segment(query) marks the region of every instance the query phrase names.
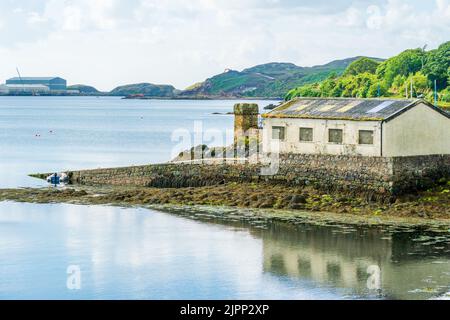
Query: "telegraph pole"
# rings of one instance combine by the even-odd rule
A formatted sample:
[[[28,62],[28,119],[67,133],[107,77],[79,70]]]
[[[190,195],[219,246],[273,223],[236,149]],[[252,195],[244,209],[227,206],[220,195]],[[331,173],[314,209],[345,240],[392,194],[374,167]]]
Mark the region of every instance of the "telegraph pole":
[[[437,109],[438,105],[438,101],[437,86],[437,81],[435,78],[434,83],[434,98],[435,106]]]
[[[426,44],[425,44],[422,49],[422,58],[421,56],[422,64],[422,71],[424,67],[424,63],[425,51],[428,45]]]
[[[413,98],[413,80],[411,77],[410,89],[411,87],[410,91],[411,89],[410,95],[412,100]]]

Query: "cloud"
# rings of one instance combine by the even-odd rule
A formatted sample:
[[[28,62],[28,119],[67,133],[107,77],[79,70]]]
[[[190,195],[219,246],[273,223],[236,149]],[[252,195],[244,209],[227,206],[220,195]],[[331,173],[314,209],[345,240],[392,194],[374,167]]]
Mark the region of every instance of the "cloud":
[[[344,0],[331,2],[322,0],[119,0],[22,0],[19,5],[11,0],[1,0],[0,5],[0,29],[2,33],[0,40],[0,79],[12,76],[16,65],[20,66],[23,73],[33,75],[62,75],[72,83],[78,82],[96,85],[101,89],[108,90],[119,84],[145,81],[157,83],[170,83],[182,88],[229,68],[242,69],[256,64],[274,61],[285,61],[303,65],[322,64],[334,59],[360,55],[387,57],[408,48],[421,46],[426,42],[432,47],[449,40],[450,28],[450,0],[438,0],[431,2],[399,0]]]
[[[40,14],[36,12],[30,12],[28,15],[27,23],[30,24],[34,24],[45,23],[49,20],[48,19],[44,17]]]
[[[114,28],[115,24],[115,19],[114,10],[119,2],[114,0],[68,0],[64,1],[58,0],[50,0],[45,3],[43,16],[44,15],[46,19],[53,21],[53,31],[61,30],[72,31],[82,31],[86,32],[93,31],[97,29],[102,29],[109,30]]]
[[[63,15],[64,22],[62,28],[63,30],[72,31],[80,31],[82,27],[82,22],[83,18],[81,9],[75,6],[69,6],[65,8],[64,8],[62,17]]]
[[[369,29],[380,29],[383,23],[384,17],[382,16],[380,7],[375,5],[370,5],[367,9],[368,18],[367,19],[366,24]]]

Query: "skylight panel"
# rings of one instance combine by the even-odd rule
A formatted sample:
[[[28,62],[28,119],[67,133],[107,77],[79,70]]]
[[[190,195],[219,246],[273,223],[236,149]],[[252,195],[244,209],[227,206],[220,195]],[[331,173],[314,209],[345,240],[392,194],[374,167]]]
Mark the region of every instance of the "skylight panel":
[[[360,104],[360,101],[353,101],[355,102],[351,102],[338,110],[336,111],[342,113],[343,113],[348,111],[352,109]]]
[[[396,102],[394,101],[385,101],[376,107],[366,112],[369,113],[377,113],[390,106],[394,103]]]

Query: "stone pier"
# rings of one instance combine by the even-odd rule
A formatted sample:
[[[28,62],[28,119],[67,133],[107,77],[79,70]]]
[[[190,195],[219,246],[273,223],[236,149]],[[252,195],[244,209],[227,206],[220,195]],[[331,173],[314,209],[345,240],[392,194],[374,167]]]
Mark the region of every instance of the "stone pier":
[[[334,155],[281,154],[279,158],[279,168],[274,174],[269,176],[261,174],[262,164],[254,164],[238,161],[203,160],[190,163],[174,163],[103,169],[72,171],[68,172],[71,182],[77,184],[98,185],[134,186],[168,188],[197,187],[235,182],[239,183],[248,182],[262,182],[294,186],[310,186],[314,188],[331,192],[347,191],[353,193],[366,193],[384,195],[393,195],[411,192],[428,188],[440,179],[450,177],[450,155],[441,155],[406,157],[373,157]],[[46,177],[45,173],[38,177]]]

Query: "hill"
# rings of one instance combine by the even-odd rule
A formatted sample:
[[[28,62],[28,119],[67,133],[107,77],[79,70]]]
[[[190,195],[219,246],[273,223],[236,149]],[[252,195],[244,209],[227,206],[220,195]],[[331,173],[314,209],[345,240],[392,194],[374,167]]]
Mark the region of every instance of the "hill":
[[[82,94],[100,94],[100,91],[99,91],[95,88],[94,87],[80,84],[75,84],[77,85],[72,85],[67,87],[67,90],[77,90]]]
[[[157,85],[149,83],[142,83],[138,84],[132,84],[128,85],[120,86],[112,90],[108,95],[117,96],[142,95],[149,97],[164,97],[166,98],[173,97],[177,94],[177,90],[173,86],[169,85]]]
[[[297,97],[357,97],[361,98],[384,97],[402,98],[407,95],[411,97],[424,98],[431,102],[435,99],[434,91],[435,85],[438,93],[438,104],[443,107],[450,105],[450,41],[440,45],[437,49],[426,51],[420,48],[406,50],[382,62],[365,59],[360,59],[352,63],[341,76],[331,76],[324,80],[300,86],[291,90],[286,97],[286,101]]]
[[[269,63],[260,65],[240,71],[230,70],[210,78],[201,83],[196,84],[181,92],[180,96],[185,97],[268,97],[284,97],[290,89],[307,84],[324,80],[332,74],[341,75],[351,63],[362,57],[355,57],[346,59],[333,61],[324,65],[320,65],[311,67],[300,67],[291,63]],[[380,61],[382,59],[371,58]]]

